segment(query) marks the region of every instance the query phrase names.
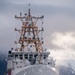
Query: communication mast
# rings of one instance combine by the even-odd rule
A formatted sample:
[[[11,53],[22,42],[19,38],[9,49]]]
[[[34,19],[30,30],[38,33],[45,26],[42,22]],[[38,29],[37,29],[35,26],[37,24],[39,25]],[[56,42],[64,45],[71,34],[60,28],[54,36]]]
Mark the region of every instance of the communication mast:
[[[43,41],[40,40],[39,36],[39,32],[40,32],[44,31],[43,27],[40,31],[38,28],[38,26],[36,26],[36,24],[39,19],[43,19],[45,17],[43,15],[40,17],[33,16],[31,15],[30,4],[29,5],[28,14],[24,14],[24,15],[23,17],[21,12],[20,15],[20,16],[15,15],[16,20],[17,19],[20,19],[22,23],[22,25],[21,30],[20,30],[16,28],[15,27],[15,31],[18,31],[20,33],[20,37],[17,43],[15,40],[16,45],[17,44],[21,44],[19,45],[22,47],[14,49],[16,50],[19,51],[17,50],[21,51],[25,51],[25,48],[28,48],[26,47],[30,45],[30,47],[34,47],[37,52],[42,52],[43,50],[43,46],[42,48]],[[32,44],[32,45],[31,46],[31,44]]]

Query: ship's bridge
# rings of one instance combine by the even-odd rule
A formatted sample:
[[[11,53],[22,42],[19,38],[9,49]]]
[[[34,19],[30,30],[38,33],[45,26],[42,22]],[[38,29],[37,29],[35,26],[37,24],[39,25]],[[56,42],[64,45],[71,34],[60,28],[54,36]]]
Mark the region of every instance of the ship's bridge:
[[[9,51],[8,59],[12,62],[8,62],[11,63],[14,65],[13,68],[11,64],[12,69],[20,68],[28,65],[36,65],[40,64],[45,65],[49,65],[53,67],[55,66],[55,62],[52,58],[48,59],[50,53],[45,51],[46,52],[42,51],[44,52],[23,52],[19,51],[21,52],[17,51]]]
[[[35,64],[36,61],[44,60],[49,57],[47,56],[51,53],[47,52],[24,52],[12,51],[14,52],[10,51],[9,52],[9,56],[8,54],[9,59],[14,59],[27,60],[32,64]]]
[[[9,56],[8,54],[10,60],[10,58],[18,59],[16,58],[21,59],[33,59],[39,57],[43,57],[41,58],[46,59],[50,53],[48,52],[21,52],[13,51],[15,52],[9,51]]]

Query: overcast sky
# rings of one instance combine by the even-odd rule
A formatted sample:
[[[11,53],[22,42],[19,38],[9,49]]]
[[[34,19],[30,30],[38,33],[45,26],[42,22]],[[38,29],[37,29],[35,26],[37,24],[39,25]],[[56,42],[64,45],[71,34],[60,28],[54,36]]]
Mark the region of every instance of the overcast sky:
[[[28,7],[29,2],[31,5],[31,11],[32,15],[40,16],[43,15],[45,16],[44,20],[44,24],[43,26],[45,30],[44,34],[43,34],[45,42],[45,44],[44,44],[47,49],[52,50],[54,51],[50,51],[55,54],[52,56],[56,57],[57,60],[61,59],[62,61],[62,56],[64,60],[74,60],[75,56],[75,0],[0,0],[0,50],[4,52],[8,50],[10,50],[11,47],[14,47],[14,42],[16,39],[16,35],[14,31],[14,28],[17,27],[21,26],[20,21],[19,23],[16,19],[15,21],[14,15],[19,15],[20,12],[25,13],[27,13]],[[62,54],[59,54],[59,50],[60,52]],[[58,58],[57,56],[58,54]]]

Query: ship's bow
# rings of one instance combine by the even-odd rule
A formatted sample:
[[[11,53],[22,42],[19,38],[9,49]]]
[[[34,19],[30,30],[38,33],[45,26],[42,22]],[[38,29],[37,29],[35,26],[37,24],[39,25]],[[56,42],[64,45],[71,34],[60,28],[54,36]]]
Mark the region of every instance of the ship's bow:
[[[42,65],[38,65],[34,66],[31,66],[27,68],[26,68],[15,75],[57,75],[57,74],[52,68],[47,66],[46,64],[46,66]]]

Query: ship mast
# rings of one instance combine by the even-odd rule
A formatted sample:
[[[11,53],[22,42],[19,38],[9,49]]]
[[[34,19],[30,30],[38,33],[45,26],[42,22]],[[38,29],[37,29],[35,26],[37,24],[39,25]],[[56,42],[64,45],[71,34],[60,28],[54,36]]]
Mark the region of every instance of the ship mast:
[[[31,14],[30,7],[30,3],[29,5],[28,14],[25,14],[23,17],[21,12],[20,15],[21,16],[16,16],[15,14],[15,17],[16,19],[20,19],[22,23],[22,25],[21,30],[20,30],[16,28],[15,27],[15,31],[18,31],[20,33],[20,37],[17,43],[15,40],[16,45],[17,44],[20,44],[22,46],[19,48],[17,48],[14,50],[25,51],[25,48],[30,45],[30,47],[34,47],[37,52],[39,52],[43,51],[42,43],[44,43],[40,40],[39,36],[39,32],[42,32],[43,31],[43,27],[40,31],[38,28],[38,26],[36,26],[36,24],[39,19],[43,19],[45,17],[43,16],[39,17],[33,16]],[[31,44],[32,44],[32,45],[31,46]]]

